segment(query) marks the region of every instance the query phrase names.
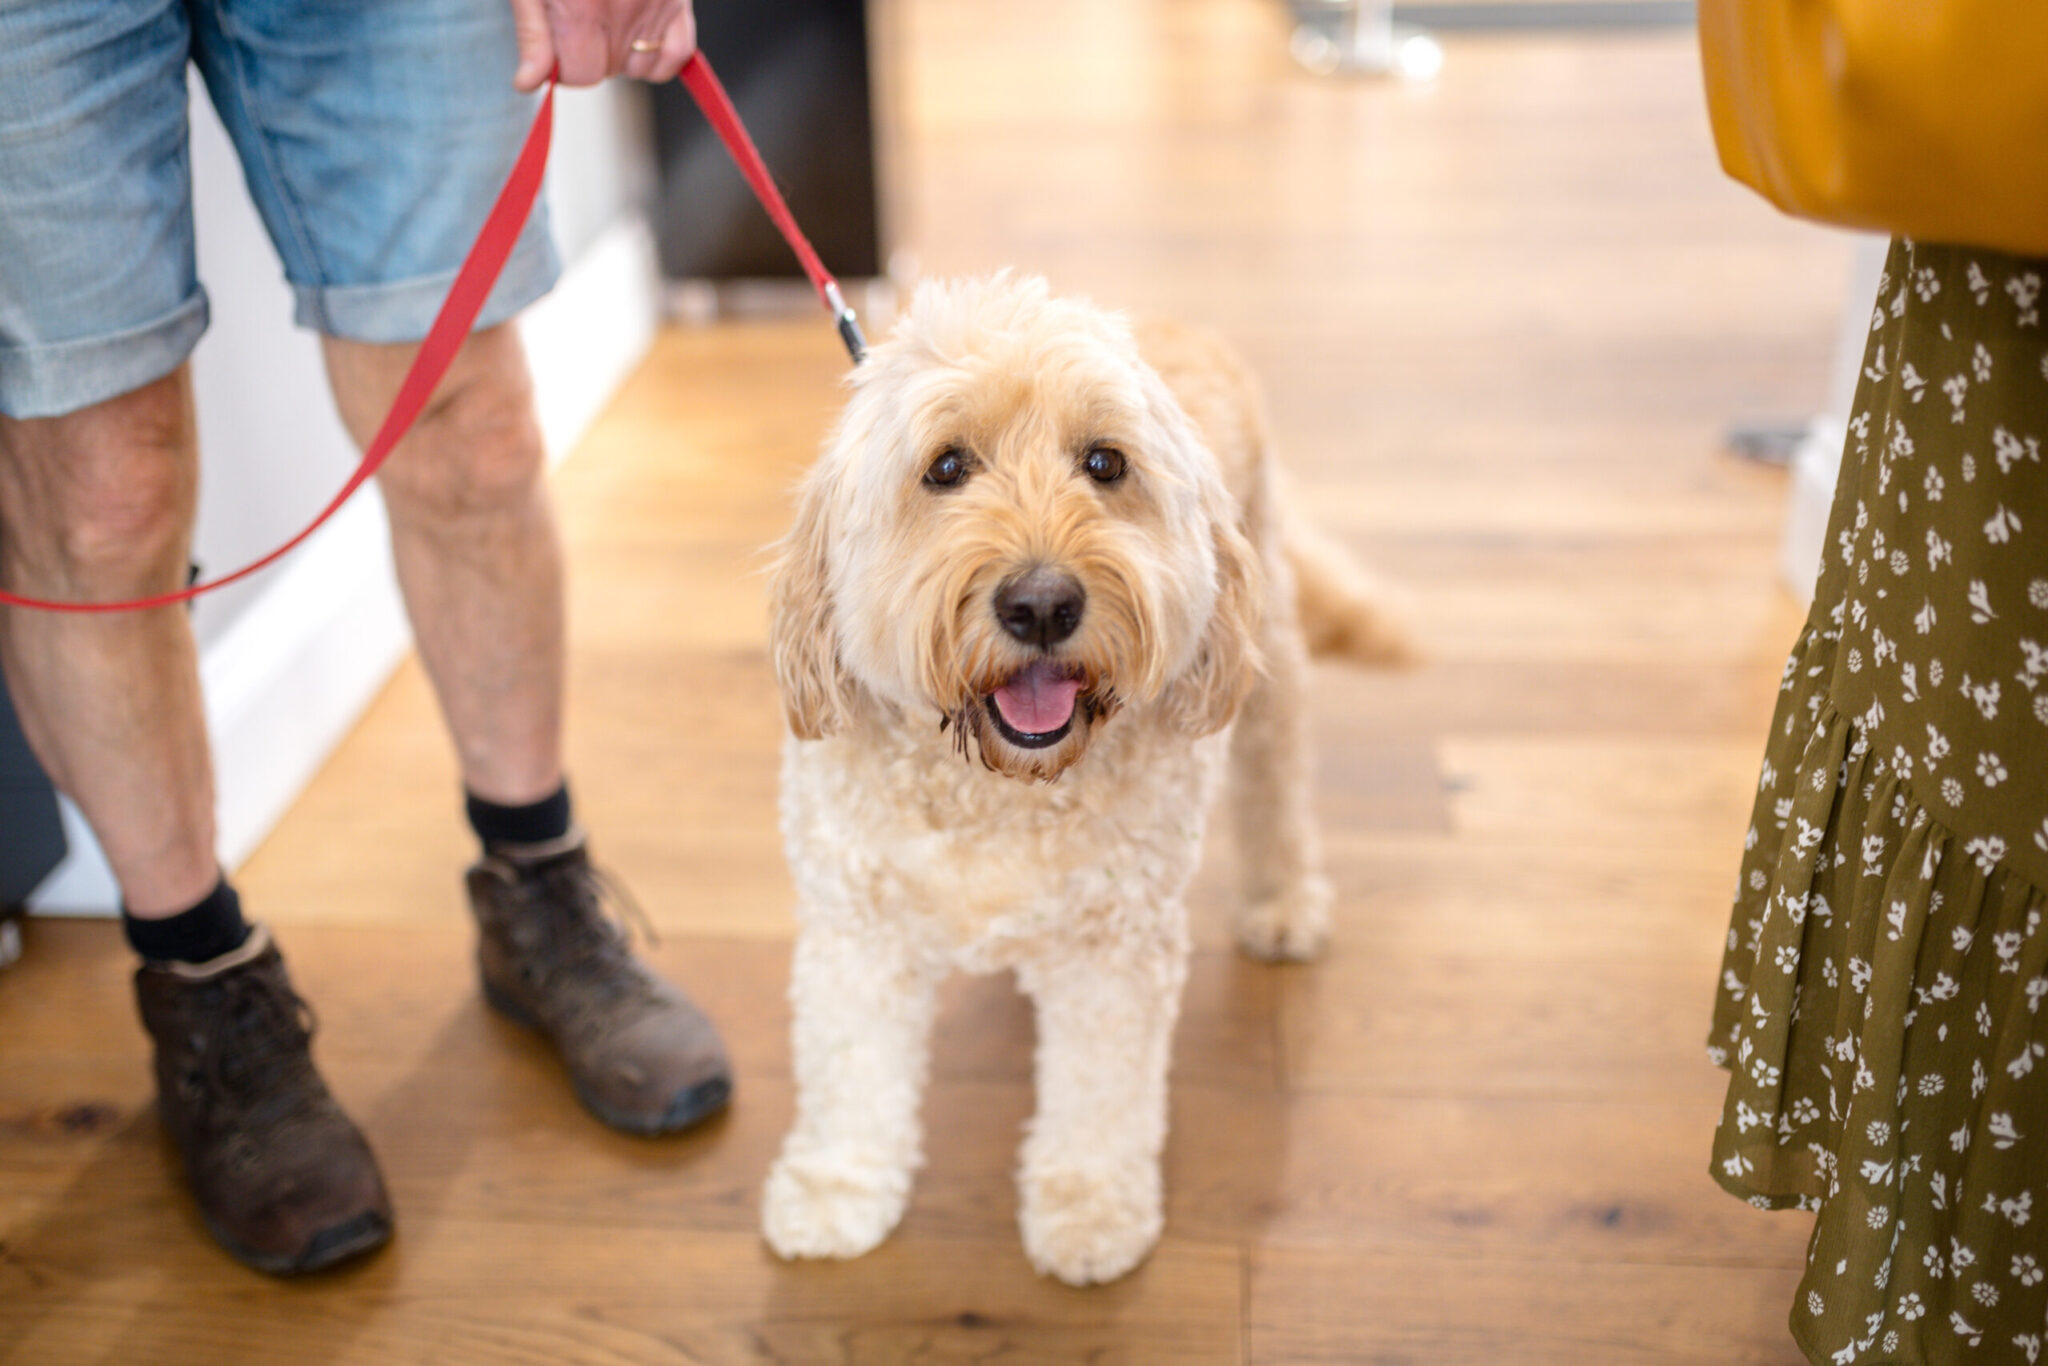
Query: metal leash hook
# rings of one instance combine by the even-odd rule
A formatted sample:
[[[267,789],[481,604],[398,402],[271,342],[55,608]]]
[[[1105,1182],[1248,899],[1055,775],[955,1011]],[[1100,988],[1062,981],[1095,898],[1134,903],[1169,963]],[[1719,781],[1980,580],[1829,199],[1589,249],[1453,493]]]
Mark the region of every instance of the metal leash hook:
[[[833,312],[836,329],[856,366],[866,360],[867,346],[853,309],[846,303],[837,283],[834,279],[826,284],[824,293],[828,308]]]

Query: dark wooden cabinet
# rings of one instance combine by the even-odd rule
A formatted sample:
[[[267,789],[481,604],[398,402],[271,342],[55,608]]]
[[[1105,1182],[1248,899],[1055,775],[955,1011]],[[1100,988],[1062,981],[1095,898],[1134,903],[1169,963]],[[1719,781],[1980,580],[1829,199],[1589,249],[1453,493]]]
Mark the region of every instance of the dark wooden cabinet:
[[[843,278],[873,277],[881,270],[867,21],[862,0],[697,0],[700,45],[714,66],[802,227],[830,271]],[[658,182],[654,219],[663,274],[670,279],[732,280],[801,277],[801,270],[683,87],[673,82],[653,89]]]

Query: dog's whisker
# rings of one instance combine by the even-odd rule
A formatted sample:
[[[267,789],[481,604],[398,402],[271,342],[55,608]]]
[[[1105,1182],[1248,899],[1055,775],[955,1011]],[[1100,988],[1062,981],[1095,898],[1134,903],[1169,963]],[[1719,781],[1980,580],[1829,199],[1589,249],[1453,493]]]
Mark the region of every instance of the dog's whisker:
[[[945,731],[948,725],[951,724],[953,747],[963,760],[967,759],[967,743],[970,730],[978,731],[978,727],[970,725],[970,714],[968,706],[963,705],[957,709],[942,716],[941,731]]]

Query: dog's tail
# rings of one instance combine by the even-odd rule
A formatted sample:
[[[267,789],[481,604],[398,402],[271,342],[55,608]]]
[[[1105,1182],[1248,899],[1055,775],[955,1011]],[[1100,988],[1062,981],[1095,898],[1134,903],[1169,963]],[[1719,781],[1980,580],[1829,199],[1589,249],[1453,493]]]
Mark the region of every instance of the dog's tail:
[[[1299,514],[1291,511],[1284,515],[1282,545],[1295,579],[1299,618],[1306,643],[1313,656],[1339,658],[1365,665],[1397,666],[1415,663],[1420,658],[1410,626],[1411,611],[1405,595],[1361,565],[1346,549]]]

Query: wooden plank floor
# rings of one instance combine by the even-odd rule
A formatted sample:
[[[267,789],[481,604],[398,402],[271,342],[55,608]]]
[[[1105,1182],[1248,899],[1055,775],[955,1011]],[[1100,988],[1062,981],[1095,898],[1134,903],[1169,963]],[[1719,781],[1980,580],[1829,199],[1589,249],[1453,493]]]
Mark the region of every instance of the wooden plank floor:
[[[1432,662],[1415,674],[1319,676],[1320,799],[1341,906],[1334,952],[1315,967],[1266,969],[1228,951],[1221,848],[1196,888],[1199,952],[1177,1053],[1167,1237],[1138,1275],[1086,1293],[1035,1279],[1019,1252],[1009,1171],[1029,1096],[1030,1020],[1002,980],[956,983],[940,1031],[928,1167],[899,1235],[853,1265],[783,1267],[757,1239],[758,1187],[791,1109],[783,997],[791,919],[773,818],[777,709],[765,660],[760,555],[835,404],[836,343],[814,318],[671,333],[558,477],[573,567],[572,771],[599,852],[636,888],[662,933],[654,954],[724,1021],[741,1074],[732,1114],[698,1135],[657,1143],[612,1136],[580,1113],[533,1042],[483,1011],[469,979],[456,778],[419,670],[408,665],[241,878],[248,902],[277,927],[322,1021],[319,1057],[380,1150],[401,1210],[396,1246],[361,1268],[305,1284],[273,1285],[212,1251],[164,1162],[116,931],[107,923],[33,923],[25,962],[0,975],[0,1362],[952,1362],[1795,1363],[1784,1324],[1805,1230],[1721,1196],[1703,1170],[1720,1087],[1700,1048],[1761,731],[1796,616],[1772,578],[1782,480],[1716,453],[1726,420],[1817,405],[1848,265],[1842,244],[1776,220],[1716,175],[1685,33],[1455,38],[1433,90],[1322,82],[1290,71],[1274,0],[898,0],[879,9],[892,231],[934,273],[1023,265],[1107,302],[1220,327],[1264,373],[1282,449],[1323,522],[1415,593]]]

